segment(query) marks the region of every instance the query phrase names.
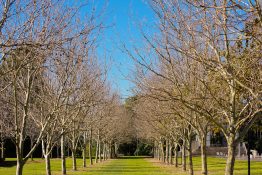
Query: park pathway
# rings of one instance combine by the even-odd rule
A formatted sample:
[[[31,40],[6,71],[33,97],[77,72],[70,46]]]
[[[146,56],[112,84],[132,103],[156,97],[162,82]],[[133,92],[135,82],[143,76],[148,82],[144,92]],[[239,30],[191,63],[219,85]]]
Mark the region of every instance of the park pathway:
[[[169,173],[164,169],[153,165],[153,163],[142,157],[122,157],[122,158],[110,160],[110,162],[99,168],[93,168],[89,169],[87,174],[89,175],[89,173],[95,175],[168,175],[172,174],[169,171]]]

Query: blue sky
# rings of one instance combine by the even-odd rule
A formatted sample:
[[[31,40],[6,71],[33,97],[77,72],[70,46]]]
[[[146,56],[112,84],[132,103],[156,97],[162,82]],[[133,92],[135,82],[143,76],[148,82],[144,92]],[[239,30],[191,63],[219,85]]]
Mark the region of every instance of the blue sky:
[[[129,47],[133,46],[130,41],[135,39],[137,41],[141,40],[139,37],[140,33],[137,27],[137,23],[144,21],[145,24],[153,22],[153,13],[149,7],[144,0],[108,0],[106,8],[105,23],[106,25],[111,26],[105,30],[102,38],[99,45],[98,54],[102,56],[106,54],[108,59],[111,58],[111,68],[109,72],[109,80],[112,84],[114,89],[118,91],[122,98],[126,98],[132,94],[130,90],[133,86],[131,82],[126,79],[126,77],[130,77],[131,71],[130,70],[134,67],[131,59],[124,53],[120,49],[123,43]],[[107,1],[104,0],[99,0],[96,5],[98,9]]]

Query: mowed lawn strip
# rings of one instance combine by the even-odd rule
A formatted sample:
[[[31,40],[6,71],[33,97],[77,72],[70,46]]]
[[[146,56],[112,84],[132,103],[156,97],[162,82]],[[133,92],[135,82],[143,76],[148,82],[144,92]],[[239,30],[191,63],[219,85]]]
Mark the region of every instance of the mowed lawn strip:
[[[170,170],[154,165],[150,162],[145,159],[147,158],[141,157],[122,157],[118,159],[115,159],[105,166],[98,170],[94,169],[92,169],[86,174],[101,175],[171,175]]]
[[[179,168],[177,168],[174,165],[170,166],[159,162],[155,159],[143,157],[122,157],[118,159],[107,160],[107,161],[89,166],[89,164],[87,168],[82,168],[82,159],[77,159],[78,171],[72,171],[72,161],[69,157],[67,160],[67,174],[70,175],[172,175],[184,175],[188,174],[188,171],[186,172],[181,171],[181,164]],[[24,175],[45,175],[45,163],[43,159],[38,158],[33,161],[29,160],[25,166],[24,171]],[[223,175],[225,167],[226,159],[222,158],[212,157],[208,157],[208,166],[209,174],[214,175]],[[5,166],[0,165],[0,174],[7,175],[14,175],[16,168],[16,163],[15,159],[7,159]],[[235,175],[247,175],[247,160],[236,160],[235,169]],[[262,175],[262,161],[251,161],[251,175]],[[51,159],[52,175],[61,175],[61,159]],[[196,175],[201,174],[201,157],[194,157],[194,169]]]
[[[169,175],[170,173],[168,169],[162,168],[154,165],[143,157],[121,157],[123,158],[108,160],[102,163],[95,164],[86,168],[81,167],[82,163],[82,159],[77,159],[78,171],[72,171],[72,162],[70,158],[67,159],[67,174],[70,175],[128,175]],[[23,175],[45,175],[45,164],[43,159],[38,158],[33,161],[29,160],[24,168]],[[8,164],[4,167],[0,167],[0,174],[7,175],[14,175],[16,167],[15,164],[15,159],[7,159]],[[52,175],[61,175],[61,159],[52,159],[51,162]]]
[[[224,175],[225,172],[226,160],[225,158],[212,157],[208,157],[208,168],[209,174],[214,175]],[[173,175],[187,175],[189,171],[184,172],[180,169],[182,169],[181,164],[177,169],[173,164],[172,166],[161,163],[158,160],[154,159],[147,159],[151,162],[156,166],[162,167],[166,169],[170,172],[171,171]],[[247,175],[247,160],[236,160],[234,174],[239,175]],[[251,174],[254,175],[262,175],[262,158],[261,161],[251,161]],[[201,173],[201,158],[199,157],[193,157],[193,163],[195,175],[200,175]],[[179,163],[181,163],[181,159],[179,157]],[[188,169],[188,164],[187,167]]]
[[[96,169],[97,170],[105,166],[111,162],[113,160],[108,160],[104,162],[95,164],[91,166],[88,164],[89,162],[88,158],[87,160],[87,167],[85,168],[82,167],[82,159],[77,159],[77,171],[73,171],[72,168],[72,162],[71,158],[67,158],[66,164],[67,172],[68,175],[81,175],[85,174],[92,169]],[[34,161],[28,160],[25,166],[24,167],[23,174],[26,175],[44,175],[46,174],[45,167],[45,159],[35,158]],[[0,175],[14,175],[16,171],[16,162],[14,158],[7,158],[5,163],[4,166],[0,164]],[[61,175],[61,159],[51,159],[51,170],[53,175]]]

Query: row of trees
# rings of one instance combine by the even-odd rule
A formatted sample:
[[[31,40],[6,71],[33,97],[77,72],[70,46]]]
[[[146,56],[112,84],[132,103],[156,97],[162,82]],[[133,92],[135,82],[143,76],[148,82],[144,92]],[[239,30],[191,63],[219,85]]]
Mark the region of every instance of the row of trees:
[[[46,174],[51,174],[50,155],[54,147],[61,147],[62,174],[66,174],[66,166],[65,147],[69,147],[72,153],[73,170],[77,170],[76,155],[77,150],[82,149],[83,167],[86,167],[87,147],[89,151],[90,164],[92,164],[92,150],[95,141],[96,147],[96,162],[103,160],[111,156],[113,142],[120,131],[116,129],[119,124],[118,120],[121,115],[120,102],[117,94],[113,93],[107,80],[107,72],[106,65],[101,64],[96,52],[97,41],[104,27],[99,18],[102,12],[93,11],[89,4],[85,2],[74,4],[74,1],[49,0],[38,1],[32,0],[26,1],[4,0],[0,1],[0,50],[1,54],[0,63],[0,125],[2,152],[4,151],[4,143],[6,139],[12,139],[16,147],[17,167],[16,174],[21,175],[25,164],[40,144],[46,164]],[[30,152],[24,153],[24,141],[29,137],[31,141]],[[90,11],[84,12],[82,7],[87,7]]]
[[[261,116],[262,108],[261,50],[261,34],[262,20],[261,5],[259,1],[209,0],[197,1],[155,0],[150,3],[158,22],[154,28],[156,32],[154,35],[141,30],[145,43],[144,49],[134,46],[134,51],[130,51],[127,47],[124,47],[127,54],[135,61],[137,68],[133,81],[136,85],[136,97],[133,108],[138,116],[136,124],[141,137],[145,137],[154,141],[155,145],[154,151],[155,157],[172,164],[172,149],[175,148],[175,163],[177,167],[177,146],[179,145],[182,151],[182,158],[183,170],[186,170],[186,151],[189,155],[189,173],[194,175],[192,156],[192,141],[196,134],[201,144],[202,174],[208,174],[207,164],[206,145],[207,134],[212,128],[216,128],[224,134],[228,146],[227,161],[225,171],[225,175],[233,175],[236,151],[238,145],[254,122]]]

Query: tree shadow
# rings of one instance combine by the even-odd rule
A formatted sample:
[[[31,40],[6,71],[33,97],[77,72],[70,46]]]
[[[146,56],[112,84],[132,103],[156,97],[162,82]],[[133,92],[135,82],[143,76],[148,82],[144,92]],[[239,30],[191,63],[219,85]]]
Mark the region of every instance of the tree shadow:
[[[11,167],[16,166],[17,162],[15,161],[1,161],[0,163],[0,167]]]
[[[122,156],[120,157],[115,158],[118,159],[140,159],[149,158],[153,158],[150,156]]]

